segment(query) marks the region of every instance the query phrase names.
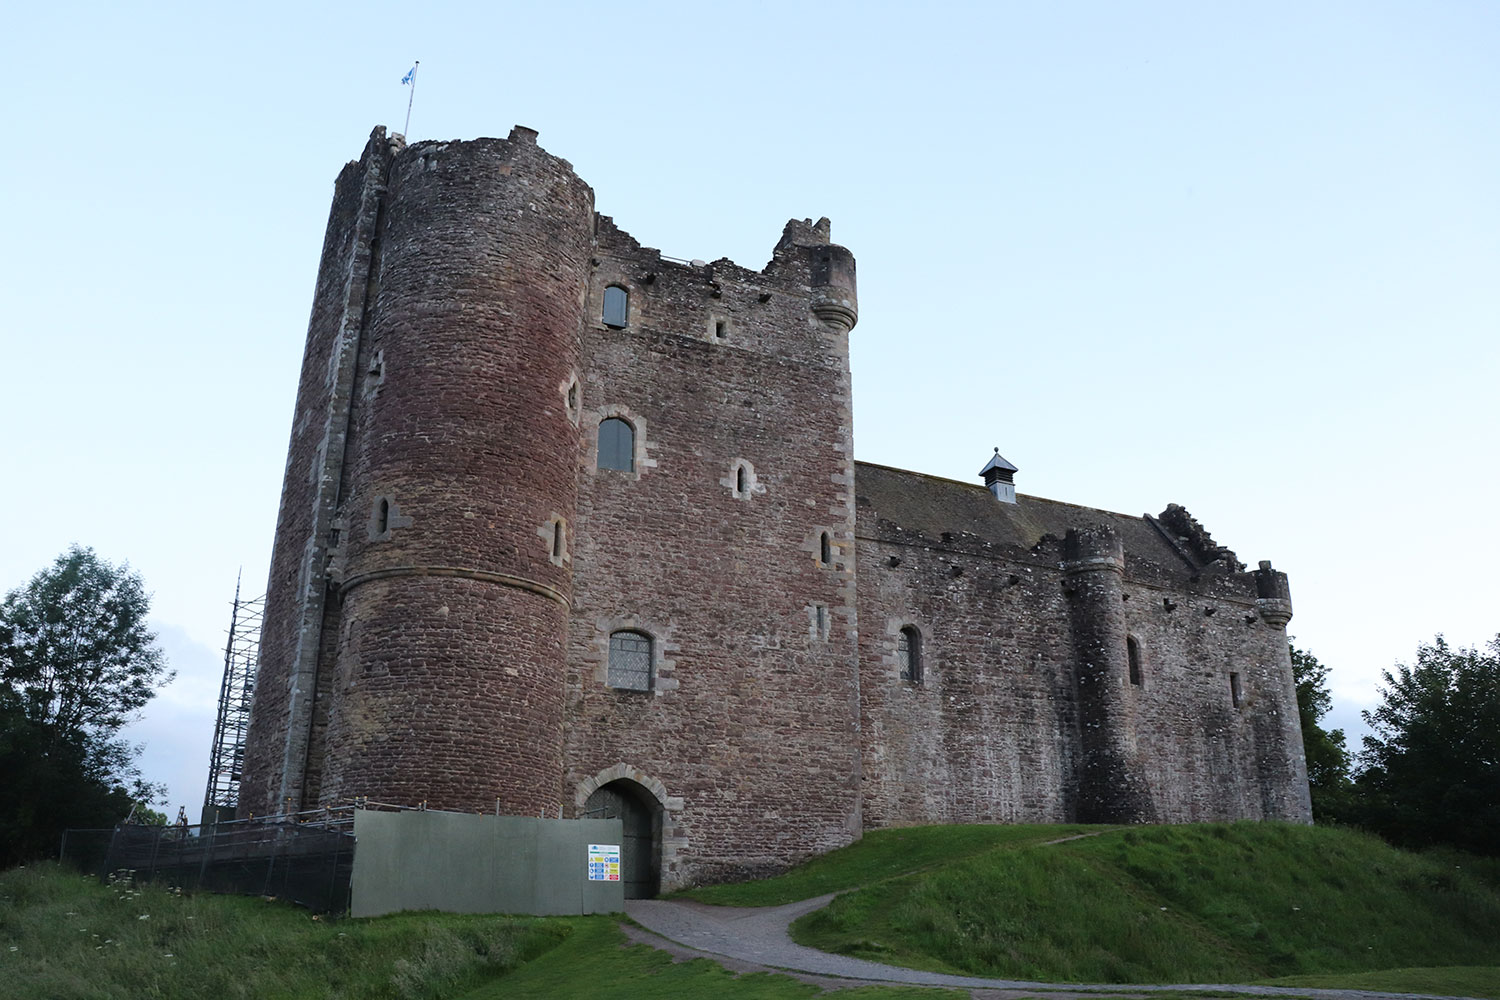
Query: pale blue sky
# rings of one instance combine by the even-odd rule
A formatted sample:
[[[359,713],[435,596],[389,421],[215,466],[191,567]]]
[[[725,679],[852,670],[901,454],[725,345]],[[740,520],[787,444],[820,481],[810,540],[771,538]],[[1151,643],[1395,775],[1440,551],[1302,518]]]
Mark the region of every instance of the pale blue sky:
[[[1249,564],[1267,557],[1290,573],[1297,614],[1289,630],[1332,667],[1337,723],[1373,703],[1378,675],[1438,631],[1467,646],[1500,632],[1500,532],[1495,531],[1500,311],[1500,7],[1492,3],[1098,3],[1058,4],[559,4],[553,7],[473,4],[35,5],[9,12],[0,51],[8,78],[0,256],[0,418],[12,430],[2,456],[0,590],[20,585],[74,540],[142,571],[179,678],[135,726],[148,774],[197,816],[235,572],[263,590],[305,327],[333,178],[377,123],[400,130],[408,96],[399,77],[421,59],[411,138],[466,139],[530,125],[596,189],[598,207],[643,242],[672,255],[764,265],[786,218],[827,215],[859,261],[861,320],[852,337],[858,457],[970,482],[995,445],[1017,465],[1020,492],[1139,514],[1180,501]]]

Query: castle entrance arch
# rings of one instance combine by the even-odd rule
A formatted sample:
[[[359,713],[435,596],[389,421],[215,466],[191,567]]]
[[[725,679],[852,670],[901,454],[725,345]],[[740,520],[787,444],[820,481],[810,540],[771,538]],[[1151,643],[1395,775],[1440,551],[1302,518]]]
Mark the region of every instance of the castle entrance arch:
[[[621,846],[621,866],[625,899],[653,898],[659,893],[661,864],[662,808],[655,796],[643,786],[632,780],[623,778],[608,782],[590,794],[585,803],[582,818],[619,818],[622,822],[624,841]]]

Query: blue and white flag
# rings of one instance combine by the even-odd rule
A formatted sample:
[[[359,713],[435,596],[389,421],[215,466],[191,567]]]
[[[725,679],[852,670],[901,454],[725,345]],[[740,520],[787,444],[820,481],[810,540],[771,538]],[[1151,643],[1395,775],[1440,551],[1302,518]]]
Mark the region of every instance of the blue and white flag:
[[[401,78],[401,83],[404,85],[413,83],[417,69],[416,64]]]

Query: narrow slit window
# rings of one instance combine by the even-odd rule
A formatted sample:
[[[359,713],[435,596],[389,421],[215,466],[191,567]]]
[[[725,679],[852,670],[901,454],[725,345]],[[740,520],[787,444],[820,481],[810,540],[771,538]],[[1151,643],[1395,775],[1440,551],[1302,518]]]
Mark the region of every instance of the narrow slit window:
[[[628,293],[625,289],[618,286],[609,286],[604,290],[602,320],[604,325],[616,328],[622,328],[627,325],[628,315]]]
[[[714,338],[721,341],[726,336],[727,328],[727,323],[723,320],[714,320]]]
[[[390,513],[390,507],[389,500],[385,498],[381,498],[378,503],[377,510],[377,533],[382,534],[387,533],[389,529]]]
[[[556,521],[553,525],[552,556],[559,559],[563,556],[565,543],[564,526],[561,521]]]
[[[746,468],[742,465],[736,469],[736,492],[742,496],[747,492],[748,480]]]
[[[652,691],[652,641],[650,636],[636,631],[622,630],[610,635],[607,682],[610,687],[625,690]]]
[[[923,678],[923,660],[921,634],[914,626],[905,626],[899,632],[897,649],[901,680],[912,686],[921,686]]]
[[[1130,685],[1142,686],[1143,680],[1140,647],[1136,638],[1132,636],[1127,638],[1128,668]]]
[[[602,421],[599,426],[597,468],[611,470],[633,472],[635,468],[635,432],[633,427],[628,421],[612,416]]]
[[[820,560],[823,565],[831,565],[832,561],[831,539],[828,532],[822,532],[820,539]]]
[[[1237,709],[1241,708],[1243,704],[1243,691],[1239,672],[1230,672],[1230,688],[1233,707]]]

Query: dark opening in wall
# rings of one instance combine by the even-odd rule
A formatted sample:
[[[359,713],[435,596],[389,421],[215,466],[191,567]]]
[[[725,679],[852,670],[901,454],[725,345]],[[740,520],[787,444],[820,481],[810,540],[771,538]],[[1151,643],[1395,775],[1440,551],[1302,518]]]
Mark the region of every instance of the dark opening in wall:
[[[597,468],[618,471],[634,472],[635,460],[635,432],[633,426],[626,420],[612,416],[602,421],[599,426]]]
[[[554,559],[559,559],[563,556],[564,550],[564,524],[560,521],[555,521],[553,525],[552,555]]]
[[[727,323],[723,320],[714,320],[713,333],[714,338],[720,340],[724,339],[727,333]]]
[[[1127,638],[1129,682],[1133,685],[1141,686],[1143,682],[1140,649],[1138,641],[1135,637],[1131,636]]]
[[[826,566],[832,564],[831,540],[828,532],[822,532],[820,538],[820,560],[822,564]]]
[[[747,473],[745,467],[742,465],[736,469],[736,492],[742,495],[747,491]]]
[[[618,286],[608,286],[604,292],[602,321],[604,325],[616,328],[622,328],[626,326],[628,321],[628,293],[625,289]]]
[[[1243,692],[1239,673],[1235,672],[1230,672],[1230,684],[1233,707],[1237,709],[1241,708],[1243,703]]]
[[[390,513],[390,505],[389,500],[385,498],[381,498],[378,502],[377,509],[377,532],[383,535],[389,531]]]
[[[922,639],[920,631],[913,626],[906,626],[900,630],[898,638],[898,661],[901,671],[900,676],[902,680],[913,686],[920,686],[923,681],[923,662]]]

